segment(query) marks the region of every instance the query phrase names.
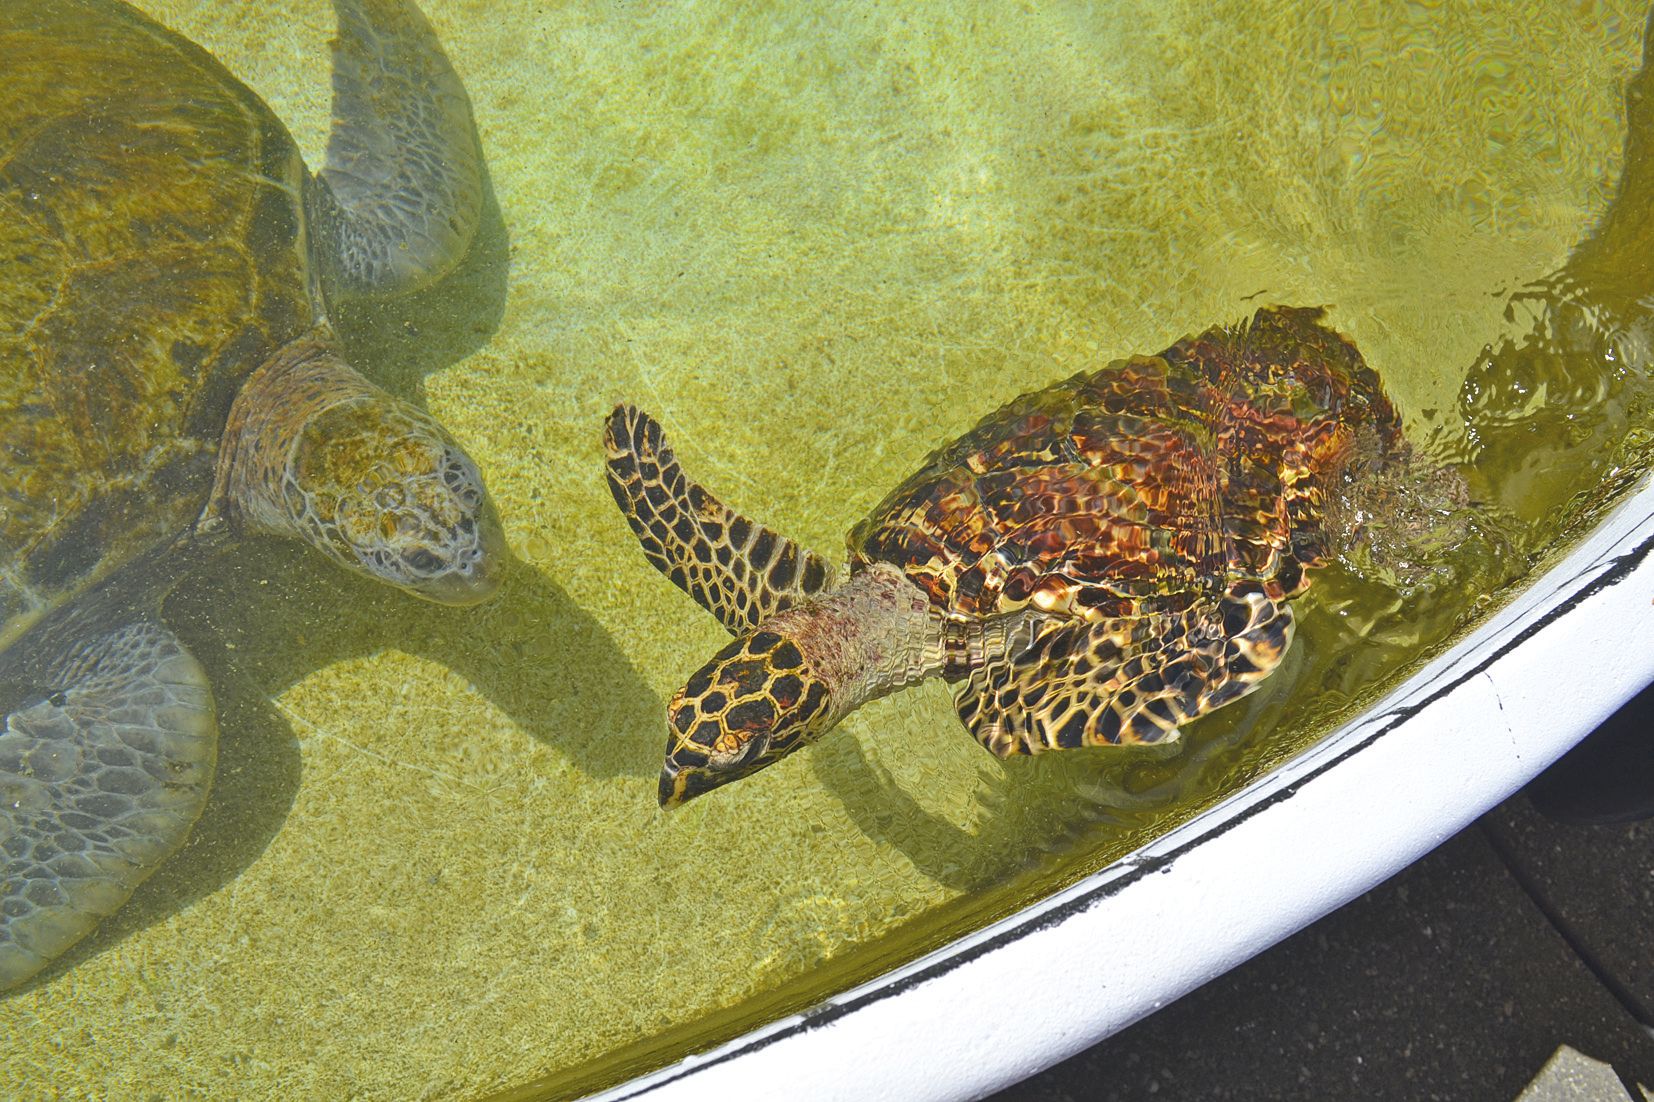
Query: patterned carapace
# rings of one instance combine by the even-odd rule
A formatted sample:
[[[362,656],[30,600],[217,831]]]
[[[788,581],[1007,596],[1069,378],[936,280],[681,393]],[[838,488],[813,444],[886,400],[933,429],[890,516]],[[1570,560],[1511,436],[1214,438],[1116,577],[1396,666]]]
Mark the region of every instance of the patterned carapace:
[[[160,618],[160,598],[198,563],[254,533],[301,538],[348,568],[440,602],[474,603],[496,588],[503,541],[474,464],[427,414],[376,387],[344,361],[327,320],[327,294],[385,294],[414,289],[448,273],[468,250],[481,212],[482,169],[466,95],[413,0],[338,0],[329,166],[312,178],[279,118],[208,53],[118,0],[0,0],[0,299],[0,991],[27,979],[110,914],[184,840],[203,807],[214,770],[218,731],[207,675]]]
[[[1398,414],[1352,344],[1322,324],[1318,308],[1269,308],[1242,326],[1213,328],[1154,356],[1132,356],[1015,400],[936,453],[850,533],[849,577],[836,586],[820,558],[733,512],[684,476],[654,421],[629,406],[615,410],[608,428],[609,475],[614,494],[653,563],[742,637],[697,674],[672,702],[661,802],[671,805],[768,764],[823,733],[858,704],[930,675],[951,681],[961,721],[999,756],[1081,746],[1167,741],[1182,723],[1245,694],[1276,667],[1292,637],[1291,599],[1334,549],[1326,511],[1367,471],[1405,456]],[[821,687],[826,702],[803,716],[773,698],[794,681]]]
[[[952,614],[984,616],[1013,611],[1032,601],[1045,612],[1060,606],[1088,619],[1143,612],[1142,600],[1190,598],[1246,579],[1262,582],[1272,600],[1291,596],[1302,587],[1302,569],[1321,564],[1327,556],[1319,509],[1364,425],[1380,435],[1390,449],[1400,444],[1400,424],[1376,377],[1347,340],[1319,324],[1320,310],[1261,310],[1248,327],[1208,330],[1153,357],[1134,357],[1018,398],[932,458],[883,501],[850,535],[852,563],[885,561],[897,566]]]

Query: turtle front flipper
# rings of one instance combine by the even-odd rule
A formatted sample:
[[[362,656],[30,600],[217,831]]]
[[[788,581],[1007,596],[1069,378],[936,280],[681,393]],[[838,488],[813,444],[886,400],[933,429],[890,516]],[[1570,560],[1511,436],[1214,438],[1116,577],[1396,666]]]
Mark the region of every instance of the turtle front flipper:
[[[1216,604],[1182,612],[1094,622],[1052,619],[1037,629],[1032,645],[976,667],[954,690],[956,710],[962,722],[989,751],[1000,757],[1087,746],[1167,744],[1181,736],[1180,725],[1249,693],[1279,665],[1290,643],[1294,623],[1290,607],[1256,592],[1236,590]]]
[[[684,475],[657,421],[635,407],[622,404],[611,413],[606,426],[607,471],[611,493],[653,565],[737,635],[767,618],[825,590],[833,574],[826,560],[756,522],[734,512]]]
[[[73,647],[39,670],[9,673],[10,690],[21,695],[0,726],[0,991],[20,984],[70,947],[126,901],[136,887],[182,843],[203,809],[214,771],[217,737],[213,701],[204,670],[169,631],[153,622],[140,620]]]
[[[410,0],[334,0],[339,28],[333,51],[333,127],[312,213],[334,290],[348,294],[393,294],[413,290],[435,281],[454,267],[467,252],[481,217],[484,169],[467,94],[426,20]]]

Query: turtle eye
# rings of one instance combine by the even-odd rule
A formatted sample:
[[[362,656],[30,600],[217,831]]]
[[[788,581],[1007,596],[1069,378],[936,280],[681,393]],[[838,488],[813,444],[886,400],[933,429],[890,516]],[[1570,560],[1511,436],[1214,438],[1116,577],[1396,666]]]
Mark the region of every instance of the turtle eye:
[[[766,734],[754,734],[739,740],[732,733],[725,733],[714,745],[708,755],[708,764],[719,770],[729,770],[740,769],[749,765],[762,756],[770,741]]]
[[[413,570],[422,574],[434,574],[443,564],[443,559],[427,549],[420,548],[407,553],[402,556],[403,562]]]

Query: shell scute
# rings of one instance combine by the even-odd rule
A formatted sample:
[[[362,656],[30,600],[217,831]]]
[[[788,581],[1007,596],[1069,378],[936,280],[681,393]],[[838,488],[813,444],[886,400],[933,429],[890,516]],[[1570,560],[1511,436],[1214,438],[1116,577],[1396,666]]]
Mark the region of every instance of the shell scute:
[[[21,605],[56,604],[138,556],[165,546],[201,513],[210,491],[212,463],[235,394],[246,376],[274,350],[306,329],[314,316],[303,236],[303,163],[280,121],[211,56],[121,5],[14,1],[0,7],[0,39],[16,60],[0,88],[0,315],[20,322],[0,334],[0,588],[29,594]],[[16,620],[0,620],[0,647],[21,628]]]
[[[1304,568],[1321,564],[1329,552],[1322,519],[1325,503],[1363,434],[1380,445],[1368,450],[1381,458],[1403,450],[1399,419],[1374,375],[1347,340],[1322,324],[1318,309],[1261,309],[1248,325],[1215,328],[1179,342],[1159,356],[1132,356],[1017,399],[935,454],[850,534],[853,563],[889,562],[924,589],[934,605],[954,616],[983,618],[1027,606],[1089,619],[1177,612],[1202,599],[1214,600],[1238,580],[1256,580],[1273,600],[1291,597],[1305,585]]]

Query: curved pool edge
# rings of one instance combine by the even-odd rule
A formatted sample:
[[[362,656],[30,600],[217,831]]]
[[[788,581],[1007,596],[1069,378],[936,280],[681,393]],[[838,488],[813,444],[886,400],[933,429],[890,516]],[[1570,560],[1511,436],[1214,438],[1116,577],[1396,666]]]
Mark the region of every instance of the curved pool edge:
[[[1359,717],[1279,769],[1141,850],[1055,895],[875,980],[727,1043],[594,1097],[604,1102],[771,1098],[782,1083],[792,1099],[957,1099],[978,1097],[1026,1077],[1133,1023],[1342,905],[1413,862],[1524,785],[1654,677],[1654,485],[1645,483],[1572,551],[1491,619]]]

